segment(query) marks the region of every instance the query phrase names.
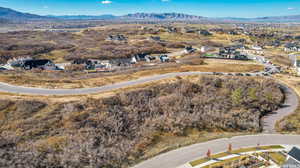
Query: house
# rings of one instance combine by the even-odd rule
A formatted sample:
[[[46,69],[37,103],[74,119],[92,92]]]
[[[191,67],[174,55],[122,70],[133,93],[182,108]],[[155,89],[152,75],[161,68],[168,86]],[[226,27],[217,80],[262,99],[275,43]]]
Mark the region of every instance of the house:
[[[174,27],[170,27],[170,26],[166,28],[167,30],[167,32],[172,33],[177,33],[178,31],[178,29]]]
[[[286,52],[300,52],[300,45],[297,43],[288,43],[283,47],[285,47],[284,50]]]
[[[260,46],[254,45],[252,47],[253,50],[260,51],[264,49]]]
[[[169,55],[160,55],[159,57],[161,62],[169,62],[170,60],[168,56]]]
[[[161,40],[160,36],[151,36],[147,39],[150,41],[161,42]]]
[[[34,68],[38,68],[44,70],[57,70],[57,68],[53,62],[47,59],[38,59],[36,60],[25,60],[22,66],[24,69],[29,70],[33,69]]]
[[[191,46],[186,46],[184,52],[187,54],[194,52],[196,49],[195,49]]]
[[[249,49],[244,48],[242,51],[243,53],[252,54],[263,55],[264,53],[263,48],[260,46],[254,45]]]
[[[77,59],[73,61],[72,64],[75,64],[84,65],[86,70],[90,70],[105,69],[111,69],[112,66],[109,60],[105,60],[89,59]]]
[[[275,40],[271,42],[270,45],[271,46],[275,47],[279,47],[281,45],[281,41],[279,40]]]
[[[201,35],[207,36],[211,36],[213,34],[208,31],[203,29],[197,32]]]
[[[220,48],[219,51],[219,55],[221,58],[225,58],[234,59],[237,54],[239,54],[234,47],[223,47],[225,48]]]
[[[120,58],[109,60],[109,64],[110,63],[112,68],[117,67],[115,66],[119,67],[123,67],[130,66],[132,65],[132,57],[128,58]]]
[[[208,31],[219,33],[225,33],[225,30],[221,28],[213,28]]]
[[[239,33],[234,30],[229,30],[227,33],[227,34],[232,35],[239,35],[237,34]]]
[[[200,50],[203,54],[204,53],[208,51],[208,47],[206,46],[202,46]]]
[[[72,64],[70,63],[57,63],[59,64],[55,64],[58,69],[61,70],[65,70],[66,67]]]
[[[197,31],[193,28],[187,27],[185,27],[182,29],[182,33],[194,33]]]
[[[110,35],[105,39],[108,41],[117,41],[118,42],[127,41],[127,39],[124,35],[118,34],[116,35]]]
[[[294,67],[298,74],[299,76],[300,74],[300,55],[298,54],[290,54],[289,57],[291,61],[292,66]]]
[[[248,56],[244,54],[241,54],[241,52],[236,50],[241,48],[239,47],[241,46],[231,46],[227,47],[221,48],[219,50],[219,57],[223,58],[234,59],[243,60],[247,60],[248,58]]]
[[[13,68],[10,64],[7,64],[0,66],[0,69],[5,70],[14,70],[14,66]]]
[[[143,61],[149,62],[155,59],[155,57],[151,56],[150,56],[147,54],[141,53],[143,54],[137,54],[131,58],[131,63],[134,64],[138,62]]]
[[[112,66],[109,60],[102,60],[98,62],[96,62],[98,63],[94,65],[94,69],[97,71],[108,71],[112,69]]]
[[[290,152],[288,152],[287,160],[286,161],[282,166],[282,168],[300,168],[300,149],[296,147],[293,147]]]
[[[25,61],[28,60],[32,60],[32,58],[30,57],[19,57],[21,58],[16,58],[8,60],[6,66],[11,67],[12,67],[13,70],[13,67],[22,67]]]

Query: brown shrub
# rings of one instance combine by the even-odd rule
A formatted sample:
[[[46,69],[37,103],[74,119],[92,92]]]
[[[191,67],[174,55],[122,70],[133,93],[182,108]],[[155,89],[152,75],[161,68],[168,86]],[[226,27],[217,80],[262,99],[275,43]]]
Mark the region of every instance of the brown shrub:
[[[24,117],[26,125],[21,122],[16,128],[21,128],[17,139],[24,139],[14,144],[22,143],[27,145],[26,150],[13,144],[4,148],[0,148],[0,156],[4,165],[14,166],[21,163],[26,167],[31,167],[44,165],[58,167],[125,167],[134,160],[142,156],[145,149],[155,141],[158,134],[166,132],[183,136],[188,128],[210,131],[220,130],[229,131],[261,131],[260,118],[269,112],[278,108],[284,97],[278,85],[271,80],[255,80],[251,78],[242,78],[232,77],[228,78],[214,77],[204,77],[194,83],[183,80],[173,83],[148,87],[141,90],[122,93],[112,97],[103,99],[91,99],[60,104],[54,107],[45,115],[38,117],[32,117],[31,113],[44,106],[39,103],[16,103],[19,112],[21,107],[28,111],[25,115],[18,116],[17,120]],[[40,138],[44,139],[48,137],[62,137],[69,137],[63,148],[56,139],[52,144],[58,149],[46,148],[41,151],[37,150],[34,144],[38,144]],[[3,153],[10,153],[6,156],[2,160]],[[12,111],[11,115],[21,113]],[[39,107],[26,107],[30,105]],[[25,161],[20,162],[21,158]]]

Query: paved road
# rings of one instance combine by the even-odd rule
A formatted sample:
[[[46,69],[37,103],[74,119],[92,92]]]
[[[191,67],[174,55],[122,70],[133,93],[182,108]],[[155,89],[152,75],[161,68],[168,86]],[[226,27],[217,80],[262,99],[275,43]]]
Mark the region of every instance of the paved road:
[[[281,85],[282,89],[285,93],[285,101],[281,108],[269,114],[263,118],[262,117],[263,132],[266,133],[274,133],[276,132],[275,127],[276,122],[289,115],[293,113],[297,108],[299,104],[299,100],[298,96],[293,89],[290,88],[284,85]]]
[[[79,95],[86,94],[99,93],[113,90],[139,84],[142,84],[168,78],[179,76],[200,75],[211,75],[215,74],[220,75],[227,75],[248,76],[263,76],[263,72],[251,73],[224,73],[202,72],[177,72],[175,73],[170,73],[141,78],[136,80],[128,81],[123,82],[104,86],[92,88],[88,88],[68,89],[54,89],[36,88],[19,86],[11,85],[6,83],[0,82],[0,92],[14,93],[19,94],[41,95]]]
[[[133,167],[134,168],[175,168],[180,166],[188,162],[199,158],[204,157],[209,148],[213,153],[217,153],[221,152],[226,151],[229,143],[231,143],[234,149],[242,148],[246,147],[255,146],[258,144],[263,145],[273,145],[277,144],[288,145],[300,145],[300,135],[278,135],[274,134],[270,135],[264,134],[259,135],[247,136],[241,136],[237,137],[220,139],[202,143],[196,144],[189,146],[185,147],[159,155],[158,156],[143,162]]]
[[[116,89],[122,88],[139,84],[143,84],[145,83],[159,80],[178,76],[200,75],[211,75],[214,73],[210,72],[179,72],[177,73],[171,73],[153,76],[141,78],[136,80],[128,81],[99,87],[91,88],[68,89],[52,89],[36,88],[28,87],[16,86],[0,82],[0,92],[4,92],[21,94],[42,95],[79,95],[84,94],[99,93],[109,91]]]
[[[203,156],[209,147],[214,153],[225,151],[228,143],[232,143],[234,147],[239,148],[247,146],[255,146],[258,142],[262,145],[281,144],[295,144],[300,145],[300,136],[284,135],[258,135],[254,136],[235,137],[228,139],[221,139],[193,145],[176,150],[157,156],[134,167],[135,168],[174,168],[184,164],[187,162]],[[70,89],[49,89],[15,86],[0,82],[0,92],[5,92],[22,94],[43,95],[75,95],[95,93],[99,93],[130,86],[178,76],[199,75],[211,75],[216,74],[212,72],[180,72],[176,73],[171,73],[147,77],[131,81],[124,82],[100,87],[92,88]],[[294,112],[298,105],[298,98],[295,92],[287,87],[283,86],[287,98],[284,107],[274,112],[274,114],[268,116],[263,119],[264,129],[265,134],[274,132],[274,126],[276,121],[287,115]],[[255,73],[246,73],[245,76],[252,76],[263,75],[265,72],[259,72]],[[258,58],[260,62],[262,62],[269,65],[264,65],[276,71],[276,67],[270,64],[270,65],[260,58]],[[216,73],[219,75],[241,75],[241,73]]]

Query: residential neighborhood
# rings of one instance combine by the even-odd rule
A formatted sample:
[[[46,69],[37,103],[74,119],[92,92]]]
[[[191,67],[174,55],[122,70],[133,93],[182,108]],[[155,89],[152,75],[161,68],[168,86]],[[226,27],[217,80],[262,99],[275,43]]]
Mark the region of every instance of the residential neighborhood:
[[[0,0],[0,168],[300,168],[300,17],[299,13],[300,1],[283,0],[269,1],[240,1],[236,0],[200,1],[159,0],[143,1],[103,0],[98,1],[68,0],[55,1],[51,0]]]

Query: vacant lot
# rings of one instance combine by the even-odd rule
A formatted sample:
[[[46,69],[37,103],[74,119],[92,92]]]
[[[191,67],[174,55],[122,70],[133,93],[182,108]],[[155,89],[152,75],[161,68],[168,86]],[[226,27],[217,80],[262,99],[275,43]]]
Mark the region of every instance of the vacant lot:
[[[59,102],[54,99],[27,98],[9,99],[1,99],[0,103],[0,143],[0,156],[2,160],[0,167],[22,165],[26,167],[41,167],[45,166],[62,167],[126,167],[140,159],[151,156],[174,147],[168,144],[173,142],[167,139],[171,137],[186,139],[181,145],[185,142],[194,142],[195,136],[199,139],[213,138],[226,132],[228,136],[234,135],[230,132],[248,133],[261,131],[260,118],[265,114],[278,108],[284,97],[278,85],[272,81],[261,78],[245,77],[198,77],[198,79],[190,80],[177,79],[174,83],[149,86],[142,89],[120,93],[111,97],[103,98],[89,98],[83,97],[78,100]]]

